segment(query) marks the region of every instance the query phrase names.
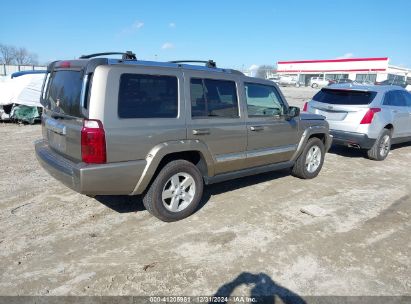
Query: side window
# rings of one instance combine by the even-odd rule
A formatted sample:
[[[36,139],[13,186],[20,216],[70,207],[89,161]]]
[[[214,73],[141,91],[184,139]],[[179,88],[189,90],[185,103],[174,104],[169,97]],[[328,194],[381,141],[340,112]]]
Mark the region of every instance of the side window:
[[[406,106],[405,95],[404,97],[401,91],[390,91],[386,93],[384,99],[384,105],[395,106],[401,107]]]
[[[191,79],[190,86],[191,103],[191,107],[192,117],[203,117],[208,116],[207,113],[205,97],[205,92],[204,88],[203,81],[202,79]]]
[[[404,97],[406,102],[406,106],[409,107],[411,107],[411,93],[404,91],[402,93]]]
[[[245,88],[247,101],[248,117],[259,116],[265,116],[284,115],[286,108],[281,99],[277,91],[274,87],[265,85],[249,83],[245,83]]]
[[[190,89],[191,101],[192,117],[198,117],[196,118],[207,117],[239,118],[238,101],[236,90],[236,86],[234,81],[192,78],[190,82]]]
[[[144,75],[140,74],[122,74],[120,78],[120,84],[118,104],[118,114],[120,118],[173,118],[177,117],[178,111],[178,84],[177,77],[173,76]]]

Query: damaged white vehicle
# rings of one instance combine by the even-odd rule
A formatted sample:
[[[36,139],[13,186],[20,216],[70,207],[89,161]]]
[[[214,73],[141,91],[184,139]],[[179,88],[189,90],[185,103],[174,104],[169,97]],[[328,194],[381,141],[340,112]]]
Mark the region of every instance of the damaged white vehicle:
[[[0,82],[0,120],[9,120],[28,123],[31,124],[40,119],[42,110],[42,106],[40,103],[40,99],[41,89],[46,71],[25,71],[23,72],[19,72],[12,74],[10,78],[6,78]]]

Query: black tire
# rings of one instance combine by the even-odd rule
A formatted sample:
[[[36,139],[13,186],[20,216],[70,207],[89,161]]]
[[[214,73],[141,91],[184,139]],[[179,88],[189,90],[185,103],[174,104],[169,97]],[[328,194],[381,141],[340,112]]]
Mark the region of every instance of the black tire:
[[[368,158],[372,160],[381,161],[386,159],[390,151],[391,147],[391,137],[392,135],[390,130],[386,129],[385,128],[375,142],[371,149],[368,150],[367,153]],[[383,144],[387,137],[388,135],[388,145],[384,151],[381,150]]]
[[[317,88],[318,86],[318,84],[316,83],[314,83],[310,86],[313,88]]]
[[[310,179],[314,178],[318,175],[322,168],[325,156],[325,150],[324,143],[318,138],[314,137],[309,139],[303,151],[296,161],[292,170],[292,175],[299,178],[304,179]],[[311,172],[308,169],[306,163],[307,156],[310,150],[316,146],[319,148],[321,153],[321,159],[318,166],[315,171]]]
[[[197,208],[203,195],[203,180],[202,175],[198,168],[193,164],[185,160],[175,160],[164,166],[155,178],[143,198],[143,203],[145,207],[152,215],[165,222],[171,222],[180,220],[185,218],[192,214]],[[195,191],[191,203],[184,209],[180,211],[170,211],[163,205],[162,194],[163,190],[171,177],[178,173],[188,174],[194,179],[195,187]]]

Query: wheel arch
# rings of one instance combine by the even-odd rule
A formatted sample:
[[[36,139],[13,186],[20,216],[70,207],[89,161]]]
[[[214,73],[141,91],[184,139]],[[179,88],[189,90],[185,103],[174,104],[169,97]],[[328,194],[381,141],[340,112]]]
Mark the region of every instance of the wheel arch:
[[[328,133],[328,128],[325,126],[312,126],[310,127],[309,127],[304,131],[302,135],[296,151],[292,157],[291,159],[292,161],[296,161],[303,151],[305,146],[309,139],[314,137],[319,138],[323,142],[326,149],[327,151],[332,142],[326,142],[329,138]]]
[[[155,177],[166,164],[174,160],[183,159],[193,163],[200,171],[203,177],[212,176],[214,175],[214,161],[211,153],[205,144],[197,140],[183,140],[179,141],[175,141],[163,143],[156,146],[148,153],[146,158],[147,164],[142,175],[136,185],[131,195],[142,194]]]
[[[317,138],[321,140],[324,144],[325,146],[326,142],[326,137],[324,133],[316,133],[312,134],[309,136],[307,141],[312,138]]]
[[[392,135],[394,131],[394,127],[393,124],[390,123],[388,124],[383,128],[386,129],[390,130],[390,131]]]

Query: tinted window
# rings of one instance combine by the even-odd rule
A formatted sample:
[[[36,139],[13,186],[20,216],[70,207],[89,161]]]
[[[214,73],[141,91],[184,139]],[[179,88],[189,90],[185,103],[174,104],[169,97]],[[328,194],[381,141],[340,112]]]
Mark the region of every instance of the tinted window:
[[[57,71],[52,74],[50,82],[49,89],[45,106],[50,109],[56,112],[73,116],[80,117],[80,98],[82,86],[82,73],[77,71]]]
[[[402,93],[402,91],[390,91],[386,93],[384,99],[384,105],[393,106],[397,106],[401,107],[406,106],[406,102],[405,97]]]
[[[406,104],[407,107],[411,107],[411,93],[407,92],[404,91],[403,94],[405,96]]]
[[[239,117],[238,102],[235,82],[223,80],[202,79],[192,78],[190,84],[192,117]]]
[[[282,101],[276,89],[273,87],[265,85],[246,83],[245,86],[247,102],[248,116],[264,116],[283,115],[285,111],[285,106]]]
[[[376,96],[376,92],[355,91],[351,90],[326,89],[321,89],[312,99],[318,102],[331,104],[352,105],[366,105],[371,103]]]
[[[172,118],[177,117],[178,109],[178,91],[177,78],[173,76],[141,75],[137,74],[122,74],[120,80],[120,85],[118,107],[118,114],[120,118]]]

